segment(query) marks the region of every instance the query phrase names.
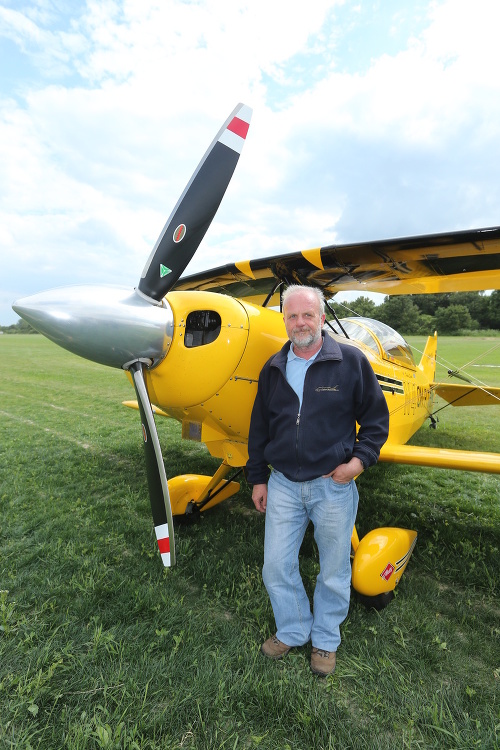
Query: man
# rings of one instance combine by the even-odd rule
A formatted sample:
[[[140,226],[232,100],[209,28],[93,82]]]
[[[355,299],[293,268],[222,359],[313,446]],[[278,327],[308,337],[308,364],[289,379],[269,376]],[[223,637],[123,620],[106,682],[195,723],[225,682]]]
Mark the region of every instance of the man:
[[[367,359],[359,349],[348,344],[340,344],[321,331],[325,320],[323,293],[317,288],[291,285],[282,296],[283,316],[289,342],[263,366],[251,418],[248,448],[247,479],[253,486],[252,499],[258,511],[266,514],[263,577],[273,610],[278,631],[261,646],[262,653],[273,659],[283,658],[292,647],[312,642],[311,670],[323,676],[334,672],[341,625],[347,615],[350,595],[350,541],[357,511],[358,495],[354,477],[377,462],[380,450],[388,435],[388,408],[377,379]],[[309,520],[314,524],[314,535],[319,553],[320,571],[316,583],[312,613],[299,571],[298,554]]]

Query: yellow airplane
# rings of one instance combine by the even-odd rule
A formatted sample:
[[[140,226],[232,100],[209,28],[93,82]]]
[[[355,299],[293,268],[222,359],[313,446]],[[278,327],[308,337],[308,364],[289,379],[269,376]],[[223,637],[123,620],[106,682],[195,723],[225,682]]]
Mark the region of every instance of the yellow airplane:
[[[125,404],[140,411],[153,521],[163,564],[175,563],[173,516],[192,515],[210,508],[237,492],[241,486],[235,480],[246,464],[248,431],[259,373],[266,360],[288,340],[280,310],[281,291],[290,283],[320,286],[327,299],[342,290],[373,291],[389,294],[432,293],[500,288],[500,228],[320,248],[231,265],[180,278],[212,221],[238,161],[249,128],[251,109],[240,103],[224,123],[183,192],[148,259],[137,288],[105,287],[67,287],[37,294],[13,303],[14,310],[49,339],[85,358],[126,371],[138,398]],[[430,336],[418,365],[407,342],[391,327],[369,318],[350,318],[331,322],[328,334],[365,352],[385,394],[390,410],[390,435],[381,453],[381,461],[500,473],[500,455],[405,445],[432,412],[436,394],[455,405],[500,404],[500,388],[487,389],[469,384],[434,383],[437,337]],[[353,529],[353,586],[359,594],[386,603],[401,578],[413,550],[418,533],[407,529],[388,528],[371,530],[361,541]],[[182,424],[182,438],[202,442],[221,463],[214,476],[188,475],[167,479],[154,416],[174,418]]]

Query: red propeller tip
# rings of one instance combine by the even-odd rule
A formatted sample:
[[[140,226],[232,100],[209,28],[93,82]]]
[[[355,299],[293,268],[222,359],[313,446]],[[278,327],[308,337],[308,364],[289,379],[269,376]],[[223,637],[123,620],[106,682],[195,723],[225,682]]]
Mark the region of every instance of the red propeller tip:
[[[169,531],[168,524],[162,524],[155,527],[155,531],[157,539],[158,545],[164,567],[169,567],[171,563],[170,552],[170,546]]]

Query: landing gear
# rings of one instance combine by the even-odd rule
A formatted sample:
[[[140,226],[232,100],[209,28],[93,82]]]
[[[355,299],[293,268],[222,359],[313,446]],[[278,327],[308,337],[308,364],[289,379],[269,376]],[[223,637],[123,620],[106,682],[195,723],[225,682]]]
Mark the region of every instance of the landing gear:
[[[185,510],[183,514],[173,515],[174,525],[179,526],[188,526],[197,523],[201,517],[201,513],[197,505],[193,500],[187,503]]]
[[[350,541],[353,549],[352,562],[352,584],[357,600],[370,608],[380,610],[387,606],[394,597],[394,590],[401,578],[410,558],[417,540],[417,531],[392,527],[386,527],[371,530],[360,541],[355,527]]]
[[[238,492],[241,484],[232,480],[241,473],[243,469],[237,469],[233,476],[228,479],[225,478],[233,469],[224,461],[213,476],[188,474],[175,477],[168,481],[168,488],[173,516],[189,522],[196,520],[200,512],[210,508]]]

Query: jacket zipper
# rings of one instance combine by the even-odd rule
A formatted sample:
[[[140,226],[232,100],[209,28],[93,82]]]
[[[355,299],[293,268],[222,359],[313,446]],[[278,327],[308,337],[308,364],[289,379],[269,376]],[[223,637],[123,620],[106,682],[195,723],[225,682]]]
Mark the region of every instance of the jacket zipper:
[[[298,470],[300,470],[299,459],[299,440],[300,418],[300,410],[297,415],[296,422],[296,439],[295,443],[296,453],[296,458]]]

